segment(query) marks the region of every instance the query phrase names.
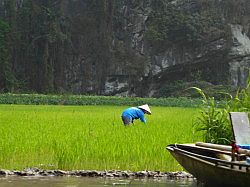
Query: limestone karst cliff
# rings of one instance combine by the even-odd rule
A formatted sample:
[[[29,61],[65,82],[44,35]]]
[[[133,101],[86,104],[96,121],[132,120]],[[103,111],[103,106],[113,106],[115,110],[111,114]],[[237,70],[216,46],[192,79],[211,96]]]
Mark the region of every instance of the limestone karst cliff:
[[[250,41],[249,36],[250,2],[246,0],[0,0],[0,88],[1,92],[12,91],[47,93],[99,94],[110,95],[161,96],[172,90],[167,87],[178,83],[189,84],[199,82],[216,85],[223,85],[244,86],[249,72],[250,64]]]

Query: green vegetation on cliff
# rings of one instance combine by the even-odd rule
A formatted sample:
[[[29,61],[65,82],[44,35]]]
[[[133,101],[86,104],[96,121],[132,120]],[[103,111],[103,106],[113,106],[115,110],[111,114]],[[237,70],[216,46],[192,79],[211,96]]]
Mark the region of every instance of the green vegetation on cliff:
[[[206,11],[201,11],[201,9],[191,9],[179,8],[183,5],[172,3],[168,3],[161,1],[155,1],[152,6],[153,10],[150,15],[147,22],[148,29],[146,32],[146,37],[150,44],[153,45],[155,52],[159,53],[174,44],[178,44],[182,45],[184,44],[195,45],[199,46],[199,44],[205,43],[209,38],[211,31],[215,32],[225,32],[223,27],[225,26],[222,22],[220,17],[212,12]]]
[[[192,81],[204,81],[215,85],[222,84],[230,84],[234,75],[238,79],[236,71],[231,77],[231,65],[243,62],[247,56],[243,57],[240,53],[232,57],[230,51],[236,43],[232,41],[232,32],[229,25],[238,25],[244,27],[243,33],[247,37],[248,0],[241,0],[236,2],[232,0],[213,1],[197,0],[193,1],[185,0],[153,0],[139,0],[135,1],[117,0],[89,0],[79,1],[57,0],[2,0],[0,6],[1,64],[3,64],[0,77],[0,92],[25,93],[61,94],[70,93],[74,94],[109,95],[123,94],[141,96],[152,96],[152,94],[166,90],[171,90],[172,84],[178,81],[183,81],[188,83]],[[243,85],[246,71],[242,69],[240,77],[244,78],[236,83]],[[158,97],[170,96],[162,94]]]
[[[7,91],[12,91],[12,89],[14,86],[16,82],[16,79],[14,75],[11,67],[10,58],[11,53],[10,44],[11,40],[9,32],[10,32],[10,28],[9,24],[0,18],[0,68],[0,92]]]

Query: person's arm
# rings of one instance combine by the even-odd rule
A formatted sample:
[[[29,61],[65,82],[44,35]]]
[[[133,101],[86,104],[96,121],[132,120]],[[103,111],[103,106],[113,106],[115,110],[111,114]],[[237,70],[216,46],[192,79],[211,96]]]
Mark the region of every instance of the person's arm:
[[[143,113],[139,115],[139,117],[141,121],[141,122],[146,123],[146,120],[144,116],[144,113]]]
[[[144,123],[146,123],[146,119],[144,117],[142,118],[139,119]]]

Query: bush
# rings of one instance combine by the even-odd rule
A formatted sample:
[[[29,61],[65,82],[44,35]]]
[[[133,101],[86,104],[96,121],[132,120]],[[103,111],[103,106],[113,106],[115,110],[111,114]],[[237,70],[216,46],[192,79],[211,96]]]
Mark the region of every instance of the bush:
[[[227,144],[233,140],[233,134],[231,124],[229,118],[229,112],[235,111],[239,111],[250,112],[250,75],[249,77],[246,88],[240,89],[238,91],[234,97],[228,93],[224,93],[225,96],[228,96],[221,102],[217,102],[214,98],[207,95],[201,89],[196,87],[191,87],[194,89],[202,96],[203,106],[200,112],[200,116],[195,120],[194,124],[194,128],[197,132],[202,131],[205,142],[221,144]]]
[[[168,98],[150,98],[128,97],[104,96],[99,96],[77,95],[53,95],[31,94],[0,94],[0,104],[25,104],[30,105],[28,104],[37,105],[113,105],[122,106],[120,105],[136,106],[141,105],[146,103],[150,105],[159,106],[183,107],[197,107],[201,106],[201,99],[192,99],[183,97],[177,98],[170,97]]]

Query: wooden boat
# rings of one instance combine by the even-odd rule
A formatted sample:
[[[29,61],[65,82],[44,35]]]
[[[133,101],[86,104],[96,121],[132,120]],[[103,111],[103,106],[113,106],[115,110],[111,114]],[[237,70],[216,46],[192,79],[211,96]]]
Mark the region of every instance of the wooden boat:
[[[215,187],[223,187],[221,186],[230,187],[245,187],[250,186],[250,164],[247,163],[246,158],[246,154],[239,154],[239,161],[231,161],[231,146],[221,146],[214,144],[216,146],[210,146],[213,144],[199,143],[201,144],[172,144],[167,146],[167,149],[180,164],[190,173],[197,178],[197,181],[203,183],[204,186]]]
[[[167,149],[180,164],[189,172],[200,182],[204,184],[204,186],[215,187],[219,187],[223,186],[228,187],[246,187],[250,186],[250,150],[245,149],[237,148],[238,156],[234,151],[231,146],[220,145],[216,144],[202,143],[198,143],[194,144],[172,144],[167,146]],[[249,145],[246,147],[250,147],[250,126],[248,116],[248,114],[244,112],[229,112],[234,138],[234,142],[238,145]]]

